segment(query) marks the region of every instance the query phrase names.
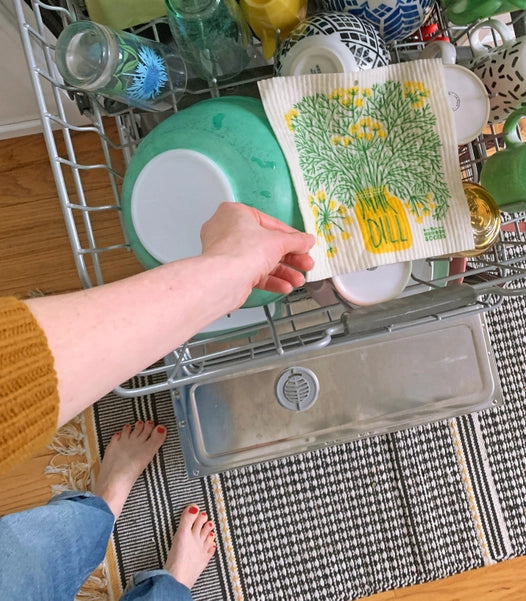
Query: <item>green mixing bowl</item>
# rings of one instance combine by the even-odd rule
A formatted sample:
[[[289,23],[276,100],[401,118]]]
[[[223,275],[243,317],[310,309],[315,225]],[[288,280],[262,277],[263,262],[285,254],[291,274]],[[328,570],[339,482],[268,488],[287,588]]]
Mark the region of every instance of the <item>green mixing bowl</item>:
[[[304,230],[296,195],[285,158],[268,121],[261,100],[236,96],[215,98],[199,102],[173,115],[154,128],[139,145],[131,160],[124,178],[121,202],[124,228],[132,249],[145,268],[152,268],[164,263],[200,254],[201,248],[199,233],[202,224],[211,216],[222,201],[241,202],[271,215],[299,230]],[[279,299],[279,295],[254,289],[243,307],[254,307],[268,304]]]

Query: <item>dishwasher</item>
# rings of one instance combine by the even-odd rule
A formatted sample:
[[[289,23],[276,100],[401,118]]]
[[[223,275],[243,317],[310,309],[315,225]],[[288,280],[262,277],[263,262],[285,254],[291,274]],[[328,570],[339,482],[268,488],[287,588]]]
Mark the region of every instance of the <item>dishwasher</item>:
[[[428,267],[440,263],[442,268],[413,272],[408,286],[398,298],[370,306],[350,308],[337,299],[330,305],[316,303],[308,285],[293,292],[280,303],[279,311],[267,306],[261,309],[258,323],[225,333],[199,334],[138,375],[139,386],[123,383],[116,392],[128,398],[170,390],[189,477],[198,477],[250,464],[470,413],[502,404],[503,397],[484,315],[500,307],[506,296],[526,294],[526,215],[519,213],[503,213],[499,239],[489,251],[474,258],[429,258],[425,263]],[[224,95],[258,96],[257,81],[273,76],[272,61],[258,55],[238,77],[223,84],[190,78],[185,95],[165,115],[137,110],[65,85],[56,68],[53,52],[57,34],[68,23],[88,18],[83,1],[51,2],[14,0],[21,36],[43,124],[44,135],[77,270],[83,287],[99,286],[115,277],[106,271],[107,257],[131,255],[129,240],[120,224],[120,199],[123,176],[130,158],[145,135],[168,115],[206,98]],[[459,161],[464,181],[478,182],[481,167],[488,156],[502,149],[502,133],[491,124],[473,142],[459,146]],[[451,25],[437,2],[427,21],[455,44],[460,62],[469,59],[468,26]],[[418,58],[425,45],[421,30],[405,40],[388,45],[392,63]],[[131,29],[135,34],[164,42],[170,33],[165,19],[161,18]],[[78,126],[66,121],[64,99],[74,99],[88,123]],[[105,177],[113,197],[109,202],[92,194],[89,177]],[[97,136],[101,152],[85,160],[77,150],[84,136]],[[506,15],[517,36],[524,35],[525,10]]]

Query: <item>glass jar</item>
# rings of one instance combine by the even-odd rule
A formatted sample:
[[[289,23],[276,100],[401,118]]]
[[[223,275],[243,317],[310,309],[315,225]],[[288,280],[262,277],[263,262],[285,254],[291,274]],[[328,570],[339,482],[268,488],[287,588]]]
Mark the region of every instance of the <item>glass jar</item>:
[[[55,52],[55,60],[59,71],[67,84],[88,92],[93,92],[145,110],[166,110],[173,107],[173,99],[178,100],[184,92],[186,85],[186,67],[183,60],[166,45],[122,31],[117,31],[90,21],[79,21],[71,24],[62,31],[57,41]]]

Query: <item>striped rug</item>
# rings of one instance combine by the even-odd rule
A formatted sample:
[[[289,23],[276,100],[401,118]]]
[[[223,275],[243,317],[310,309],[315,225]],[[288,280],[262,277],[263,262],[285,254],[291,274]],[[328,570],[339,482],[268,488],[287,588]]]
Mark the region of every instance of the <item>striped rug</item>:
[[[207,511],[217,526],[218,552],[193,590],[195,601],[246,600],[344,601],[407,585],[429,581],[526,553],[526,519],[523,507],[526,496],[526,397],[524,386],[526,319],[526,299],[507,299],[502,308],[487,316],[505,396],[504,405],[476,414],[257,465],[201,479],[187,479],[171,401],[166,393],[126,400],[110,394],[85,415],[85,429],[93,457],[101,453],[113,433],[125,423],[151,419],[168,427],[169,437],[158,456],[134,488],[116,528],[105,565],[109,599],[117,599],[125,583],[136,570],[162,567],[181,510],[192,501]]]

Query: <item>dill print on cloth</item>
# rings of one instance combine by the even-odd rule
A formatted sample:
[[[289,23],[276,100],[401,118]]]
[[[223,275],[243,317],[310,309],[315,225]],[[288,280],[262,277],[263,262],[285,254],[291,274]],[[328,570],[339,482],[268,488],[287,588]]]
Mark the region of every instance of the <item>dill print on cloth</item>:
[[[259,83],[266,112],[286,156],[296,189],[306,230],[316,235],[317,243],[312,252],[317,265],[308,278],[314,280],[384,264],[449,254],[474,247],[468,208],[462,186],[452,114],[450,110],[440,60],[425,60],[356,73],[312,75],[272,79]]]

